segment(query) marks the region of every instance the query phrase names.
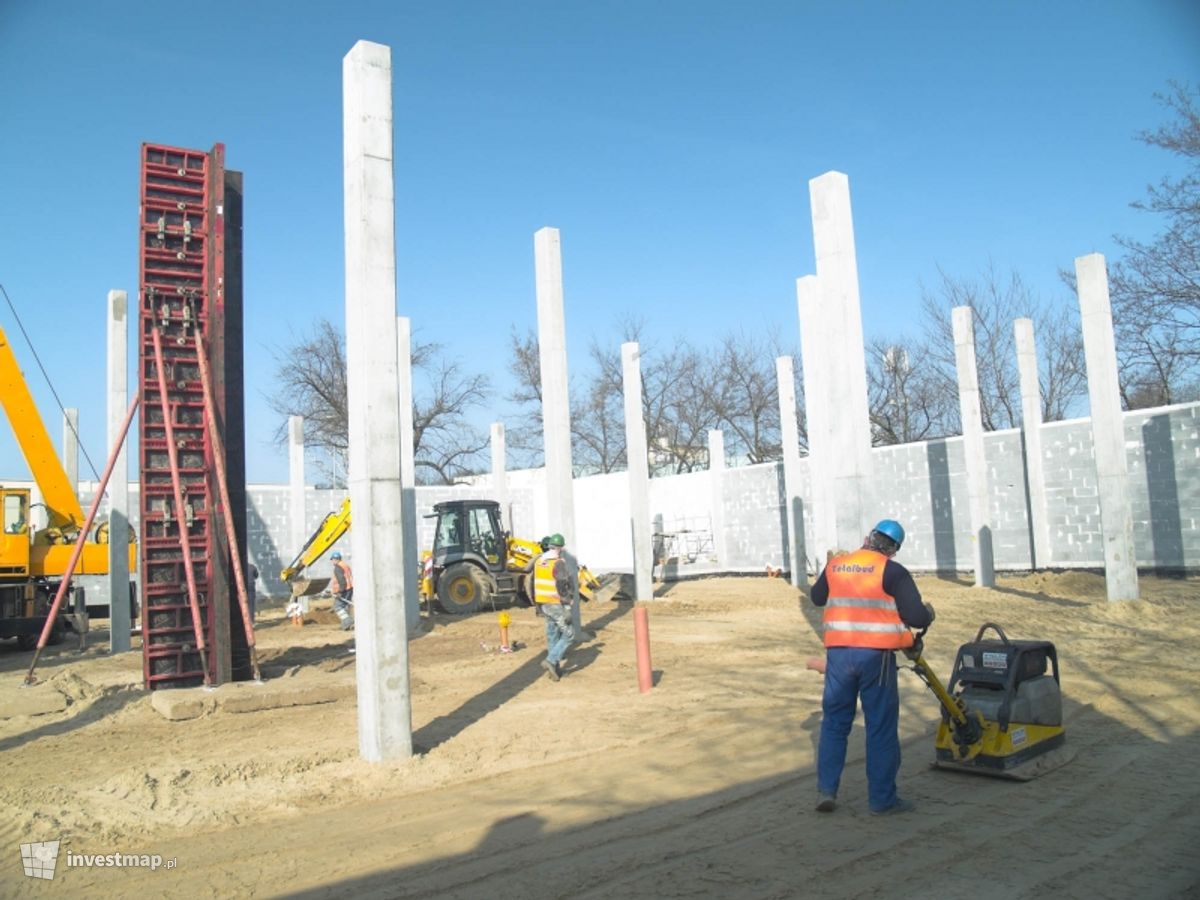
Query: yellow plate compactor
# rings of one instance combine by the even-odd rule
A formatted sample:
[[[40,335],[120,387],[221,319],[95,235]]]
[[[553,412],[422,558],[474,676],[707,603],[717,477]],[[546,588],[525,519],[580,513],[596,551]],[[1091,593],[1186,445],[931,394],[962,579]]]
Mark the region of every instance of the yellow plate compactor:
[[[1033,779],[1070,761],[1074,752],[1066,747],[1057,651],[1051,642],[1036,640],[1010,640],[999,626],[988,622],[980,628],[975,640],[959,647],[948,686],[944,686],[922,656],[924,631],[917,638],[914,646],[904,651],[917,675],[929,686],[942,705],[942,719],[936,736],[934,766],[1020,780]],[[984,640],[984,634],[991,628],[998,638]]]

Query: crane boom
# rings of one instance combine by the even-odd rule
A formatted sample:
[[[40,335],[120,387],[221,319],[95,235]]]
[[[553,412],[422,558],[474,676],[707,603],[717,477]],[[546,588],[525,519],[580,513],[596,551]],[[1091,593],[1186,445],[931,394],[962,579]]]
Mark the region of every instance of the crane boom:
[[[0,327],[0,400],[3,404],[10,425],[19,444],[32,476],[41,491],[49,516],[48,527],[54,529],[78,529],[85,519],[74,486],[70,482],[34,402],[5,332]]]

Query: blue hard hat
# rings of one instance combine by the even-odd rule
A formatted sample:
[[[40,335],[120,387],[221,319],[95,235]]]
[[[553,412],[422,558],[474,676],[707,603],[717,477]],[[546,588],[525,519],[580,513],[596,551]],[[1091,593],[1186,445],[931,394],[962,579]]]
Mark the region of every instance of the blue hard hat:
[[[889,519],[885,519],[878,522],[874,528],[873,531],[881,534],[895,542],[897,549],[902,545],[905,537],[905,533],[904,529],[897,521]]]
[[[331,560],[338,560],[342,559],[342,555],[339,551],[335,551],[330,555]]]

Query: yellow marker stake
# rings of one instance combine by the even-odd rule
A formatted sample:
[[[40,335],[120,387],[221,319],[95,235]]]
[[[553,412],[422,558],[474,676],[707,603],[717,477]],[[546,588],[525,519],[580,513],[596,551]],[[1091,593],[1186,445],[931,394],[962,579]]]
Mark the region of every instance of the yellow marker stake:
[[[510,652],[508,636],[508,627],[511,621],[509,613],[505,611],[500,611],[497,617],[500,628],[500,634],[501,652]]]

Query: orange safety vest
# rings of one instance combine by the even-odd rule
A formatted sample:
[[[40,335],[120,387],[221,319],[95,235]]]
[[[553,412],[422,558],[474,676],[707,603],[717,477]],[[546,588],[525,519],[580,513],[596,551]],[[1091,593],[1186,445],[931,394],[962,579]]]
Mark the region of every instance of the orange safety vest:
[[[552,556],[545,554],[535,562],[534,577],[534,599],[537,604],[562,603],[557,587],[555,575],[555,568],[561,558],[556,554]]]
[[[342,560],[334,561],[334,567],[342,572],[342,579],[335,578],[335,585],[338,593],[343,593],[353,588],[353,579],[350,566]],[[340,581],[344,579],[345,585],[341,586]]]
[[[823,616],[825,646],[894,650],[912,646],[914,642],[912,634],[901,619],[894,598],[884,591],[882,584],[887,557],[876,551],[864,548],[853,552],[835,557],[828,563],[825,571],[829,592]]]

